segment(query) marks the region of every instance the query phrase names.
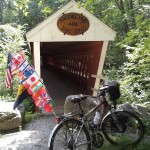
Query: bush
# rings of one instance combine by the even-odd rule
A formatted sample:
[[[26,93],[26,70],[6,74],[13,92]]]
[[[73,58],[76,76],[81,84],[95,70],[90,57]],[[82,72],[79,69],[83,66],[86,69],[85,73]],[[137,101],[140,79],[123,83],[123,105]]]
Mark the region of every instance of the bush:
[[[14,101],[17,93],[18,85],[19,82],[17,77],[14,77],[13,80],[13,87],[11,89],[7,89],[5,85],[6,76],[6,72],[7,60],[8,52],[18,53],[16,52],[20,51],[20,48],[25,46],[26,46],[26,43],[23,36],[24,36],[25,30],[24,26],[20,26],[20,25],[16,27],[13,27],[9,25],[0,25],[0,36],[1,34],[2,38],[0,38],[0,73],[0,100]],[[24,52],[25,51],[26,52],[27,51],[23,48],[22,48]]]

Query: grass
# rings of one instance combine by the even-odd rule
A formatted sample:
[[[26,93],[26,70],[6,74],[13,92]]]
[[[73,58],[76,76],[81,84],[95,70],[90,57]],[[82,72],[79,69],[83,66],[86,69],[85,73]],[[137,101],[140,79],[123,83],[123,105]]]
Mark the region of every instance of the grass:
[[[150,148],[150,142],[148,141],[144,141],[146,140],[141,141],[141,143],[140,143],[135,147],[130,147],[132,146],[129,147],[125,146],[127,147],[119,146],[115,146],[109,143],[108,143],[105,139],[104,144],[101,148],[94,149],[97,150],[149,150]]]
[[[149,150],[150,148],[150,119],[148,118],[143,118],[142,121],[145,126],[145,132],[144,139],[135,147],[127,147],[115,146],[111,144],[105,139],[104,138],[104,143],[102,147],[100,148],[94,149],[97,150]]]
[[[25,124],[27,124],[34,120],[35,120],[40,117],[44,115],[43,114],[39,112],[40,113],[36,112],[34,113],[30,112],[26,112],[25,115]]]

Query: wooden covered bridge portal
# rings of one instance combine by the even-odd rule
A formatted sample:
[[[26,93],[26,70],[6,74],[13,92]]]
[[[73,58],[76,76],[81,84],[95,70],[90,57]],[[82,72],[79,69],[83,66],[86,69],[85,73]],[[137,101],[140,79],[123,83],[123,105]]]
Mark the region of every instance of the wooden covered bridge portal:
[[[26,34],[28,41],[30,45],[33,58],[34,66],[39,75],[43,78],[43,80],[47,87],[50,94],[54,100],[58,99],[60,105],[60,98],[63,104],[66,96],[72,94],[78,94],[82,93],[87,94],[94,94],[91,88],[99,88],[100,75],[101,76],[108,43],[109,40],[114,40],[116,33],[110,28],[83,8],[81,7],[79,8],[77,3],[71,0],[70,2],[37,26]]]

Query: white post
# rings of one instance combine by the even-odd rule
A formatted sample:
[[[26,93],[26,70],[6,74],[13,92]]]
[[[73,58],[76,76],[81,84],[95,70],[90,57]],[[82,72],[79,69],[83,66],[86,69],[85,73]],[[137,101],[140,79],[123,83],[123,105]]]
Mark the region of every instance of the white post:
[[[99,63],[97,74],[97,76],[102,76],[102,71],[105,59],[107,49],[108,45],[108,41],[104,41],[103,43],[102,50]],[[99,88],[100,78],[96,78],[95,83],[94,89],[98,89]],[[93,96],[96,96],[97,94],[98,93],[94,91],[93,94]]]
[[[35,42],[32,44],[34,44],[33,48],[34,46],[34,66],[36,71],[40,78],[41,74],[41,70],[40,63],[40,42]]]

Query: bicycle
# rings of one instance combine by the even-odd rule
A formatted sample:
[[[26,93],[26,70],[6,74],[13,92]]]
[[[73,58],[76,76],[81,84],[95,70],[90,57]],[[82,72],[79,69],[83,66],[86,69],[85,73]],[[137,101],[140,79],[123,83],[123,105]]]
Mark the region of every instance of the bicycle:
[[[48,146],[50,150],[90,150],[101,147],[103,144],[103,138],[102,133],[107,140],[113,145],[132,146],[136,145],[143,139],[145,131],[144,126],[140,118],[130,112],[125,111],[121,110],[116,110],[116,99],[121,96],[118,94],[114,94],[116,89],[115,88],[116,82],[112,82],[104,86],[98,90],[99,103],[92,109],[85,113],[80,103],[85,100],[89,95],[82,95],[72,98],[71,102],[78,105],[78,109],[77,109],[66,115],[60,116],[57,119],[58,124],[54,128],[50,136]],[[92,113],[99,109],[101,106],[101,117],[97,125],[93,125],[93,119],[91,120],[88,116]],[[104,116],[104,109],[108,108],[108,113]],[[117,89],[118,91],[118,86]]]

